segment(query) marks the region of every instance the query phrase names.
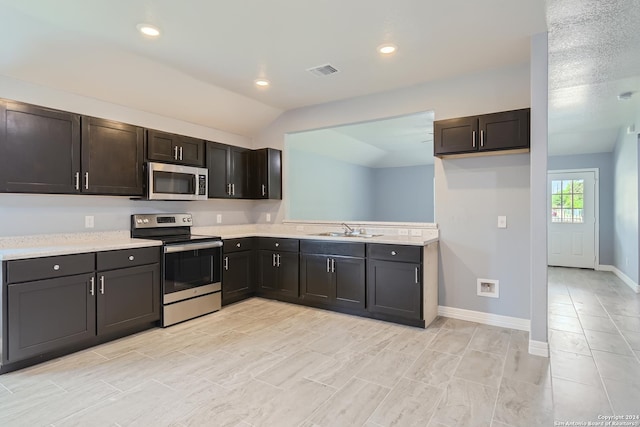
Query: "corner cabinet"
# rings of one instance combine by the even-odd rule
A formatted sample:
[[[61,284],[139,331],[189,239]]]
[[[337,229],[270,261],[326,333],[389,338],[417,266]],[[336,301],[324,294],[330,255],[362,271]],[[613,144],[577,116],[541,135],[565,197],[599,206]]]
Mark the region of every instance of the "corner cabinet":
[[[214,142],[206,142],[206,166],[209,170],[208,185],[208,198],[248,198],[249,172],[249,158],[250,150],[244,148],[227,145]]]
[[[205,158],[204,141],[199,139],[192,138],[180,135],[148,129],[147,132],[147,159],[153,161],[166,162],[199,167],[203,167],[205,163]]]
[[[434,122],[434,155],[438,157],[456,156],[485,155],[494,152],[525,152],[529,150],[530,144],[530,109],[515,110],[482,115],[444,120]]]

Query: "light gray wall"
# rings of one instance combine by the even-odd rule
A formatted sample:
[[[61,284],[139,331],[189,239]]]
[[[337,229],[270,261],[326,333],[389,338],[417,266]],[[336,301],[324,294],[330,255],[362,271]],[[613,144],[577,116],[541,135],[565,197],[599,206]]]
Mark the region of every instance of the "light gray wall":
[[[373,184],[374,198],[373,221],[380,221],[434,222],[434,187],[433,183],[434,165],[421,165],[417,166],[385,168],[373,168]]]
[[[638,227],[638,180],[639,176],[638,171],[639,160],[638,137],[636,133],[629,135],[623,129],[619,135],[613,154],[614,176],[614,252],[615,266],[637,284],[639,276],[638,258],[639,254]]]
[[[88,231],[125,230],[130,228],[130,215],[134,213],[159,212],[193,212],[196,226],[214,225],[216,214],[223,214],[223,224],[233,224],[253,222],[259,216],[252,201],[238,200],[220,200],[189,202],[134,201],[126,197],[67,195],[0,194],[0,236],[7,236]],[[105,102],[0,76],[0,97],[97,117],[111,119],[175,133],[247,147],[252,146],[249,138]],[[95,215],[95,229],[84,229],[84,215]]]
[[[289,188],[290,218],[302,220],[317,220],[372,221],[374,209],[373,194],[373,172],[371,168],[339,161],[336,159],[296,149],[289,149]]]
[[[613,214],[614,198],[614,187],[613,158],[612,153],[596,153],[592,154],[571,155],[555,156],[549,156],[548,161],[548,170],[557,170],[591,168],[595,168],[599,169],[599,180],[598,184],[599,196],[599,263],[602,265],[614,265],[614,218]]]
[[[478,310],[529,319],[530,277],[529,243],[530,239],[529,216],[521,206],[529,206],[529,189],[525,186],[529,176],[528,155],[506,156],[469,159],[469,178],[477,173],[485,177],[494,173],[502,179],[514,179],[512,184],[494,181],[483,183],[480,192],[491,196],[491,200],[482,200],[482,224],[476,233],[477,220],[468,226],[454,219],[472,212],[459,212],[459,204],[449,206],[440,200],[454,200],[447,180],[464,178],[464,172],[442,167],[442,162],[436,159],[435,171],[436,191],[436,216],[442,235],[440,242],[441,254],[451,251],[441,257],[441,270],[448,272],[440,277],[439,303],[462,309]],[[531,92],[529,64],[522,65],[492,70],[428,83],[381,93],[288,111],[261,132],[254,141],[256,148],[265,147],[283,148],[287,133],[396,116],[424,111],[435,111],[435,120],[529,107]],[[476,282],[469,283],[468,278],[481,274],[488,274],[504,283],[506,294],[490,302],[487,297],[478,302],[476,295]],[[500,231],[496,226],[498,212],[512,195],[519,202],[519,207],[508,206],[505,215],[512,213],[510,229]],[[502,255],[507,251],[509,256],[485,255],[491,265],[483,267],[477,263],[478,251],[484,249],[478,240],[479,234]],[[278,220],[285,218],[285,206],[273,207],[272,215]],[[285,196],[288,190],[288,154],[284,151]],[[483,170],[482,165],[496,166],[497,171]],[[496,207],[483,206],[497,200],[501,203]],[[546,319],[546,298],[542,310]],[[546,103],[536,105],[546,111]],[[459,281],[457,276],[456,271],[463,271]],[[546,176],[546,162],[541,173]],[[468,232],[457,232],[458,226]],[[543,290],[546,295],[546,276]],[[441,218],[450,219],[443,224]],[[464,182],[468,187],[474,182]]]

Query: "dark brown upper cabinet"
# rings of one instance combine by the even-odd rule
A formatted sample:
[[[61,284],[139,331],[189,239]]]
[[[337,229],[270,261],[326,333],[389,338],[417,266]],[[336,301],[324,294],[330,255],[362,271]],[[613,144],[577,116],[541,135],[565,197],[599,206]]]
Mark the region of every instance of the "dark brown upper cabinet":
[[[205,165],[204,141],[202,140],[174,134],[149,129],[147,132],[147,159],[153,161],[165,162],[202,167]]]
[[[81,186],[83,192],[97,194],[143,196],[144,136],[144,131],[141,127],[103,119],[83,116],[81,121],[82,125],[82,163]]]
[[[265,148],[251,151],[250,159],[249,188],[250,197],[254,199],[282,199],[282,182],[281,151],[276,149],[268,148]]]
[[[77,193],[80,189],[80,115],[7,100],[0,100],[0,192],[50,193]]]
[[[468,117],[443,120],[434,122],[434,155],[438,157],[480,155],[498,151],[525,152],[529,150],[530,144],[530,109],[516,110]]]
[[[212,142],[207,142],[206,147],[206,165],[209,174],[208,178],[208,198],[249,198],[249,164],[250,150],[243,148]]]

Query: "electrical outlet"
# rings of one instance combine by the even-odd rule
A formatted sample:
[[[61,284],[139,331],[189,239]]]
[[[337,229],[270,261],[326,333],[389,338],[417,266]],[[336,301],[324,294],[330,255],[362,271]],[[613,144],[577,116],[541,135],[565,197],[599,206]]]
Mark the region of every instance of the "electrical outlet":
[[[409,235],[409,230],[407,229],[398,229],[398,235],[407,236]]]
[[[507,217],[505,216],[498,216],[498,220],[497,227],[500,228],[507,228]]]
[[[266,222],[271,222],[271,215],[270,213],[266,213]]]
[[[222,216],[221,214],[217,214],[216,217],[216,223],[220,224],[221,222],[222,224]]]
[[[411,232],[411,236],[422,236],[422,230],[418,229],[412,229]]]
[[[85,216],[85,228],[94,228],[94,216]]]

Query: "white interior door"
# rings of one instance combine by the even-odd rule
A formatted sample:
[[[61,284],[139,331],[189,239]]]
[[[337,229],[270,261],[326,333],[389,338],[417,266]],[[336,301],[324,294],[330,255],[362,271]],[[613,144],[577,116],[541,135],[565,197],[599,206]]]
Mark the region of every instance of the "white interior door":
[[[552,266],[587,268],[596,268],[596,253],[597,193],[596,189],[597,171],[549,171],[548,176],[548,264]]]

